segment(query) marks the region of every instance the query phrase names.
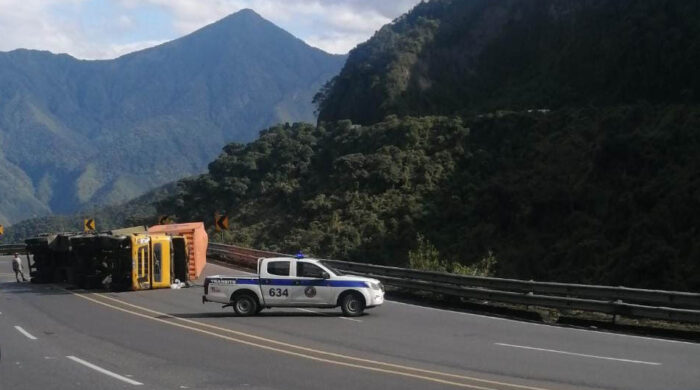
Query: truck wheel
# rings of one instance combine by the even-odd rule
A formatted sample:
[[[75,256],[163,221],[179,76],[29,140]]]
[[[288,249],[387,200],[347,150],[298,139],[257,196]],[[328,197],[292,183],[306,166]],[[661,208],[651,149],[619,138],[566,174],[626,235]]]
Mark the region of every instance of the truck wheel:
[[[249,316],[257,313],[258,306],[256,301],[251,295],[246,294],[236,297],[233,306],[236,313],[241,316]]]
[[[355,293],[349,293],[343,297],[341,301],[341,308],[344,316],[348,317],[352,317],[359,316],[363,313],[365,304],[361,296]]]

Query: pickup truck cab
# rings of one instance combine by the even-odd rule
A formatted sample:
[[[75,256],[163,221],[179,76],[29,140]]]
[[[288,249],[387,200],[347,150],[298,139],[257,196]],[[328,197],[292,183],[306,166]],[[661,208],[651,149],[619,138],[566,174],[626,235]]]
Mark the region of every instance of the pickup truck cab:
[[[340,306],[345,316],[360,316],[366,309],[381,305],[384,299],[384,287],[378,280],[360,276],[346,275],[327,266],[317,259],[303,258],[280,257],[258,259],[258,276],[243,276],[237,277],[217,275],[205,277],[203,302],[216,302],[233,307],[238,315],[247,316],[255,314],[264,308],[281,307],[303,307],[330,308]]]

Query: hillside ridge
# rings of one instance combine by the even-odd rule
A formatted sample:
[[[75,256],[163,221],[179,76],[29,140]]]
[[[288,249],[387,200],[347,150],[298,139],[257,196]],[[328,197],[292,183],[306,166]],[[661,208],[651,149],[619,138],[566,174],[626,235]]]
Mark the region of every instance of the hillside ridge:
[[[0,181],[0,193],[22,192],[14,201],[0,200],[0,223],[6,224],[51,213],[70,213],[91,205],[119,203],[139,195],[154,187],[202,171],[225,143],[233,141],[244,142],[255,138],[259,129],[277,122],[315,120],[311,100],[314,92],[340,69],[345,57],[326,53],[307,44],[250,10],[243,10],[176,40],[109,60],[80,60],[64,54],[22,49],[0,53],[0,172],[7,180]]]

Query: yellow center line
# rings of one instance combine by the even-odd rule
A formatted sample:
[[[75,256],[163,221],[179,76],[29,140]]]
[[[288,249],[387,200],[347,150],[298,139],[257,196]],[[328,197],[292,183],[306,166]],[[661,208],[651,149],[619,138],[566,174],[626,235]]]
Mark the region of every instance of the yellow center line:
[[[352,361],[376,365],[421,373],[482,383],[493,385],[529,390],[550,390],[543,388],[502,382],[443,372],[413,367],[344,355],[301,346],[238,331],[184,318],[177,317],[172,315],[136,305],[111,297],[98,293],[91,293],[90,294],[116,302],[119,304],[127,306],[163,317],[199,326],[208,328],[267,343],[325,356]],[[473,388],[478,389],[488,389],[473,385],[469,385]],[[277,351],[286,351],[271,347],[265,347]],[[243,342],[248,344],[263,347],[258,344],[247,342]],[[367,366],[350,365],[354,367],[365,367]],[[387,372],[398,373],[395,371],[389,371]],[[82,297],[82,294],[75,294]],[[374,369],[376,367],[366,367]],[[153,317],[146,316],[148,319]]]
[[[101,305],[120,311],[151,320],[205,334],[226,340],[254,347],[311,360],[337,365],[362,369],[372,371],[420,379],[433,382],[471,389],[480,390],[497,390],[495,389],[471,385],[415,374],[373,367],[321,358],[296,352],[288,351],[273,347],[262,345],[247,341],[238,339],[187,325],[175,323],[151,316],[115,306],[90,297],[85,294],[76,293],[69,290],[65,290],[74,295]]]

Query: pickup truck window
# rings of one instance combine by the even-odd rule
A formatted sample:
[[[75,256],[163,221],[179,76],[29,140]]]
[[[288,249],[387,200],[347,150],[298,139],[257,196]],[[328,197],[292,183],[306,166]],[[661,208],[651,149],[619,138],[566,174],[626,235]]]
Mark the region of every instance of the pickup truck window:
[[[275,261],[273,262],[269,262],[267,266],[267,273],[274,275],[283,276],[289,276],[290,272],[290,261]]]
[[[319,267],[313,264],[305,262],[297,262],[297,277],[302,277],[321,278],[323,270]]]

